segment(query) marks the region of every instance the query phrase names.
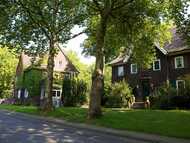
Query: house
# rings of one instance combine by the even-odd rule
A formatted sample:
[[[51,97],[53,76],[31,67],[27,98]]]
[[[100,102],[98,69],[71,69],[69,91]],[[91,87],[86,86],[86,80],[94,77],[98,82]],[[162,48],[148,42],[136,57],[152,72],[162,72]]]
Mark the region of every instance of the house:
[[[136,101],[142,101],[147,96],[149,96],[152,91],[166,82],[169,81],[173,87],[177,88],[177,89],[186,87],[185,86],[185,81],[181,78],[183,75],[190,74],[190,47],[186,44],[181,35],[176,32],[176,29],[172,29],[172,37],[171,42],[169,42],[165,43],[163,48],[162,48],[157,45],[155,46],[156,54],[156,60],[152,63],[152,68],[148,69],[144,69],[141,67],[136,63],[132,62],[132,58],[130,56],[126,55],[121,55],[111,62],[112,70],[112,81],[113,83],[125,79],[133,89],[134,92],[136,97]]]
[[[40,105],[40,101],[46,96],[47,72],[47,65],[48,55],[46,54],[40,57],[35,57],[29,56],[23,52],[22,52],[19,58],[19,61],[16,70],[15,87],[14,92],[14,96],[22,103],[31,103],[36,105]],[[58,105],[62,99],[62,82],[64,77],[71,77],[76,76],[79,72],[76,68],[71,62],[62,50],[60,50],[57,54],[54,59],[54,73],[53,94],[53,101],[55,106],[55,102],[59,101]]]

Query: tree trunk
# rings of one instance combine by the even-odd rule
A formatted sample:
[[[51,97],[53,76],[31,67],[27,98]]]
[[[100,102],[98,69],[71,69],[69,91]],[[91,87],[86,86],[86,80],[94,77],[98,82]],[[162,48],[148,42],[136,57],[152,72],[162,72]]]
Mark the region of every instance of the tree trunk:
[[[53,82],[53,76],[54,64],[55,48],[55,42],[53,37],[50,41],[49,52],[48,60],[47,71],[47,97],[45,97],[44,106],[43,108],[42,106],[43,110],[44,111],[51,111],[53,110],[52,99]]]
[[[99,26],[97,27],[96,44],[96,60],[95,69],[92,76],[92,84],[90,96],[89,113],[88,117],[91,119],[92,118],[96,118],[102,115],[101,108],[101,97],[103,94],[104,78],[103,74],[104,64],[104,39],[106,34],[107,22],[108,16],[101,16],[101,18]]]

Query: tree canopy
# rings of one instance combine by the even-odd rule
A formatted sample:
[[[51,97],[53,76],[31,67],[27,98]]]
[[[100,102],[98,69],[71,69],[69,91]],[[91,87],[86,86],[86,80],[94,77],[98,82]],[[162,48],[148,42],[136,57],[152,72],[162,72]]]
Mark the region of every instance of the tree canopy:
[[[53,77],[54,57],[56,53],[56,49],[59,48],[59,43],[63,44],[69,40],[81,34],[82,33],[77,33],[76,35],[72,35],[70,31],[75,24],[81,24],[82,20],[85,15],[84,9],[82,5],[81,6],[81,1],[67,0],[50,0],[46,1],[32,0],[8,0],[6,6],[3,2],[4,9],[5,8],[4,12],[6,16],[6,28],[1,30],[1,34],[0,39],[3,44],[9,44],[14,47],[18,49],[24,50],[30,54],[39,54],[44,52],[48,52],[49,56],[48,57],[48,67],[47,65],[48,77],[47,92],[48,96],[47,101],[46,99],[47,104],[45,104],[44,110],[52,110],[52,95],[53,81]]]
[[[171,15],[170,15],[173,19],[177,27],[179,33],[183,34],[183,35],[189,44],[190,44],[190,4],[189,0],[171,0],[170,3],[170,11],[169,11]]]
[[[171,26],[170,23],[165,22],[161,22],[164,18],[167,13],[167,6],[168,6],[166,1],[152,1],[148,0],[142,1],[143,0],[135,1],[115,1],[113,0],[109,2],[114,8],[111,9],[110,16],[108,22],[107,29],[105,37],[104,49],[105,57],[105,61],[106,63],[110,62],[114,58],[119,55],[120,52],[124,52],[128,53],[129,49],[133,49],[133,56],[138,63],[146,64],[152,61],[154,54],[152,49],[154,42],[159,42],[162,46],[162,44],[171,37],[168,30]],[[93,8],[90,9],[92,14],[89,18],[87,24],[88,29],[87,31],[88,39],[85,40],[84,44],[84,48],[83,52],[88,55],[95,55],[96,41],[96,28],[100,21],[100,11],[103,11],[103,7],[106,3],[103,1],[96,1],[93,6],[93,1],[91,5]],[[96,8],[98,3],[99,8],[94,9]],[[144,63],[141,62],[143,58]]]
[[[0,47],[0,98],[6,97],[10,96],[12,91],[13,83],[15,77],[16,69],[16,65],[18,61],[17,60],[15,53],[7,48],[8,47]]]

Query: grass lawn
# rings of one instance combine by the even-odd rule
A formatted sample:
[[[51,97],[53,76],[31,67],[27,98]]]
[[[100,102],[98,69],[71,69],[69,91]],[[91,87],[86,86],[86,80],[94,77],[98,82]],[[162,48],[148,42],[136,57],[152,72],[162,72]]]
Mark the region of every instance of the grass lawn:
[[[85,117],[87,117],[87,109],[81,108],[61,108],[57,109],[53,112],[48,112],[50,113],[43,114],[38,111],[36,107],[28,106],[22,106],[4,105],[0,105],[0,109],[6,109],[18,112],[33,114],[38,115],[49,116],[63,119],[68,121],[84,123],[98,125],[96,126],[101,126],[118,129],[125,130],[137,131],[142,132],[157,134],[166,136],[170,136],[182,138],[189,138],[190,140],[190,111],[178,110],[162,111],[164,110],[139,110],[113,111],[110,109],[104,109],[104,116],[98,119],[94,120],[89,120]]]

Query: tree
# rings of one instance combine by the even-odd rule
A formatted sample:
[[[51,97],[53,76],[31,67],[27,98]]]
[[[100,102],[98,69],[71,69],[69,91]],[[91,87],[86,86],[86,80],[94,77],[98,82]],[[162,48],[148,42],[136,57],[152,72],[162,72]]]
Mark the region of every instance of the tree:
[[[49,56],[48,57],[48,64],[47,68],[48,78],[47,91],[48,97],[45,102],[43,109],[47,111],[52,110],[52,93],[53,79],[54,57],[55,55],[60,43],[62,44],[71,39],[79,35],[83,32],[72,35],[70,31],[75,24],[79,24],[81,20],[84,16],[84,9],[81,4],[81,1],[67,0],[49,0],[45,1],[35,0],[7,0],[7,10],[4,5],[5,10],[4,11],[7,15],[7,21],[5,30],[2,30],[3,32],[0,37],[2,42],[6,44],[8,43],[16,47],[21,48],[30,54],[37,55],[44,52],[48,52]]]
[[[8,47],[0,47],[0,60],[1,58],[0,63],[0,98],[9,97],[10,97],[12,88],[13,86],[13,81],[15,76],[15,72],[17,61],[15,53],[7,48]]]
[[[170,3],[170,14],[172,15],[170,15],[173,19],[178,29],[178,33],[179,31],[185,38],[190,45],[190,4],[189,0],[171,0]]]
[[[76,67],[79,71],[80,72],[78,76],[78,78],[83,80],[87,82],[89,87],[91,80],[92,68],[93,64],[92,62],[92,65],[88,65],[81,62],[79,57],[78,56],[76,52],[70,50],[70,51],[67,52],[67,55],[71,61]]]
[[[82,80],[86,82],[87,84],[87,94],[88,96],[90,92],[91,82],[91,77],[94,65],[93,63],[90,65],[85,64],[81,62],[79,57],[78,56],[76,52],[72,51],[68,51],[67,54],[67,55],[73,64],[76,66],[80,73],[79,72],[78,79],[81,80]]]
[[[112,53],[111,49],[114,45],[117,51],[121,46],[125,46],[126,52],[128,52],[132,50],[134,55],[141,53],[141,55],[146,54],[148,58],[144,61],[148,61],[152,56],[153,50],[153,44],[158,34],[158,30],[160,27],[161,20],[163,16],[165,8],[165,1],[161,1],[157,0],[154,1],[150,0],[98,0],[91,0],[86,3],[88,8],[89,18],[87,21],[88,33],[87,33],[90,38],[87,42],[87,45],[93,46],[93,50],[96,58],[95,69],[93,73],[92,80],[92,85],[90,97],[89,114],[89,118],[93,118],[101,116],[101,106],[100,106],[104,83],[104,77],[103,73],[104,67],[104,60],[107,53]]]

